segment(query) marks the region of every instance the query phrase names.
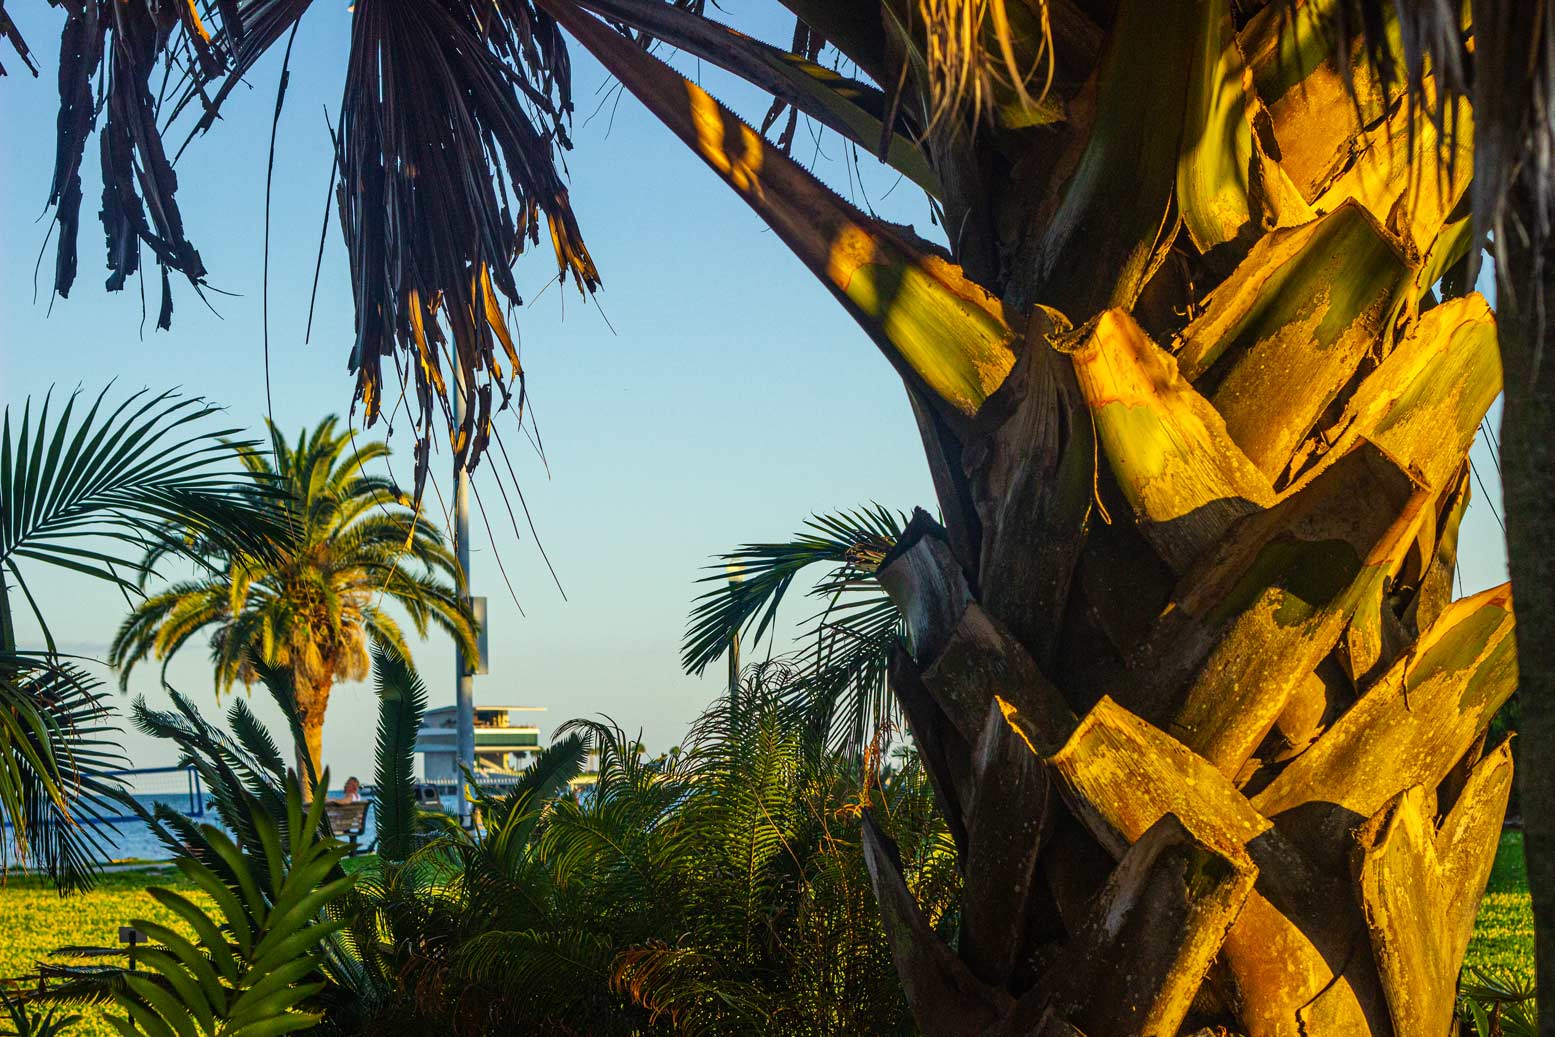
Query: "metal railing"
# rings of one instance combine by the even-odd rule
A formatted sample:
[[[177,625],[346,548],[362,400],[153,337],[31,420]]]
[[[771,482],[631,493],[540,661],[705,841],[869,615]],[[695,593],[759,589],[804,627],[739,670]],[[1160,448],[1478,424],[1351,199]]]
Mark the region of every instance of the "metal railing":
[[[206,797],[198,770],[192,766],[180,767],[141,768],[113,772],[108,776],[123,781],[127,793],[149,806],[147,801],[163,803],[192,818],[202,818],[206,811]],[[123,822],[140,820],[134,814],[106,816],[100,820],[112,822]]]

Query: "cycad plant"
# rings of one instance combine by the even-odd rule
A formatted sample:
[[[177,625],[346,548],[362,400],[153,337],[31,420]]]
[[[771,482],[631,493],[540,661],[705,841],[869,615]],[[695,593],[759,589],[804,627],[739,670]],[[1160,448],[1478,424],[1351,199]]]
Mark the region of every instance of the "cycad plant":
[[[1507,393],[1504,430],[1511,561],[1526,618],[1524,722],[1531,762],[1555,746],[1555,365],[1544,360],[1550,293],[1555,5],[1517,0],[1385,4],[1377,0],[1047,0],[782,0],[801,21],[788,50],[733,32],[703,0],[364,0],[356,5],[337,151],[358,318],[352,361],[367,414],[381,413],[386,355],[408,372],[423,436],[430,436],[447,360],[476,392],[453,442],[461,463],[475,463],[518,359],[498,299],[516,297],[507,263],[547,218],[560,274],[591,290],[598,280],[555,170],[570,107],[564,29],[770,225],[893,364],[913,404],[943,520],[918,513],[875,572],[907,627],[888,674],[953,834],[966,883],[957,939],[945,941],[923,916],[889,841],[864,828],[876,892],[906,994],[926,1032],[1174,1033],[1192,1021],[1225,1022],[1253,1036],[1441,1034],[1511,778],[1507,750],[1479,737],[1519,678],[1507,588],[1450,601],[1468,445],[1500,384],[1496,322],[1472,277],[1488,231],[1494,229]],[[110,261],[120,284],[146,241],[161,264],[198,282],[205,272],[181,228],[149,74],[160,53],[191,55],[185,87],[168,95],[210,127],[223,96],[309,6],[301,1],[222,5],[216,30],[152,4],[97,0],[67,15],[56,201],[65,230],[77,222],[79,158],[97,117],[90,78],[106,53],[114,71],[103,134]],[[932,196],[948,248],[847,205],[759,132],[652,54],[647,36],[728,69],[775,97],[769,127],[789,108],[875,154]],[[1555,994],[1555,767],[1532,765],[1523,784],[1544,996]],[[74,233],[60,234],[59,285],[74,277]]]
[[[135,665],[153,657],[165,661],[200,633],[208,634],[218,691],[258,679],[261,665],[286,671],[304,739],[298,746],[298,774],[321,773],[322,732],[332,684],[338,679],[361,680],[369,673],[369,641],[377,640],[408,660],[411,650],[397,620],[383,606],[388,600],[405,609],[418,635],[435,626],[451,634],[468,653],[474,650],[474,620],[460,593],[460,568],[435,527],[412,508],[388,477],[370,473],[369,467],[389,454],[383,441],[360,440],[328,418],[290,443],[272,423],[270,453],[245,452],[242,457],[252,477],[249,505],[283,533],[273,552],[262,556],[227,550],[221,542],[188,536],[205,565],[191,579],[175,582],[137,604],[114,638],[109,656],[126,684]],[[141,572],[150,573],[165,551],[159,542],[147,553]]]

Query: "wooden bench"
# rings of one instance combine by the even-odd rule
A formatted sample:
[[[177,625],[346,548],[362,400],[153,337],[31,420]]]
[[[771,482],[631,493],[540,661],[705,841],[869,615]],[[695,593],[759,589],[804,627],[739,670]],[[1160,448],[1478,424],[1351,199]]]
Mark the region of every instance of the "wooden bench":
[[[371,803],[365,800],[352,803],[327,802],[325,811],[331,830],[336,838],[347,840],[350,846],[349,855],[354,857],[358,851],[358,841],[364,832],[368,813]]]

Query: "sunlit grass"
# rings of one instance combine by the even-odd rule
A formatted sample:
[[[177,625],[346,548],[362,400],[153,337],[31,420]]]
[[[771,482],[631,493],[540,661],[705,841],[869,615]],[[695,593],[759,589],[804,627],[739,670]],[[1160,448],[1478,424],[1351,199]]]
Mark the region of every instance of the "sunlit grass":
[[[144,891],[149,885],[172,889],[204,906],[211,900],[171,867],[113,873],[101,876],[92,892],[61,898],[46,880],[29,876],[9,875],[0,886],[0,979],[29,974],[56,949],[67,945],[117,947],[119,927],[137,918],[171,925],[178,930],[193,935]],[[106,1020],[104,1007],[71,1009],[84,1017],[69,1033],[71,1037],[116,1037],[116,1033]],[[347,871],[361,867],[376,858],[361,857],[344,862]]]
[[[1493,971],[1507,970],[1531,982],[1533,971],[1533,922],[1528,891],[1521,832],[1509,831],[1503,834],[1495,865],[1477,916],[1475,933],[1469,949],[1466,963]]]
[[[173,914],[155,902],[145,891],[150,884],[174,889],[200,903],[210,902],[174,869],[117,872],[102,876],[92,892],[61,898],[47,881],[40,878],[9,876],[0,888],[0,977],[13,977],[30,973],[57,948],[69,945],[117,947],[119,927],[139,918],[170,925],[187,932],[186,927],[175,925]],[[71,1037],[114,1037],[116,1032],[107,1021],[103,1007],[85,1007],[66,1011],[78,1011],[84,1018],[70,1031]]]

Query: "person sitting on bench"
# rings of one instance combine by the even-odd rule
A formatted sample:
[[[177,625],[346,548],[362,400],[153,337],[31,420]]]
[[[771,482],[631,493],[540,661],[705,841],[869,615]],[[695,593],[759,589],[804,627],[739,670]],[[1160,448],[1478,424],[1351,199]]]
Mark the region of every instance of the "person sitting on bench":
[[[356,776],[350,776],[346,781],[340,798],[329,801],[336,804],[351,804],[361,802],[360,783]]]
[[[336,837],[348,840],[350,845],[350,855],[354,856],[358,849],[358,841],[364,832],[370,802],[363,798],[360,791],[360,783],[354,775],[346,781],[341,797],[326,801],[326,812],[331,830]]]

